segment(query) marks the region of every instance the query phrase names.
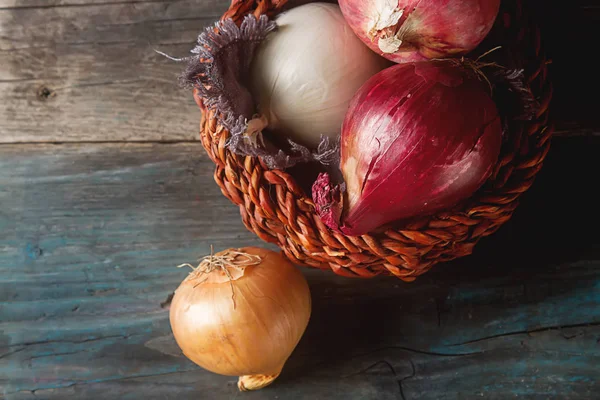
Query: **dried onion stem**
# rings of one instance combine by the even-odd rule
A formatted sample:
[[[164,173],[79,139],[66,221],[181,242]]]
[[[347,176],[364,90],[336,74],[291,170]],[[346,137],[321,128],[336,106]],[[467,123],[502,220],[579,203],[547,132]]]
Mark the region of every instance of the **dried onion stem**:
[[[228,277],[232,293],[232,299],[235,310],[235,293],[233,283],[233,277],[228,268],[233,268],[242,271],[245,267],[258,265],[262,260],[260,256],[246,253],[236,250],[230,249],[215,255],[213,246],[211,244],[211,254],[200,258],[198,266],[194,266],[188,263],[178,265],[177,268],[188,267],[192,269],[189,279],[197,279],[204,276],[204,278],[195,284],[194,288],[206,281],[209,274],[215,271],[223,271]]]

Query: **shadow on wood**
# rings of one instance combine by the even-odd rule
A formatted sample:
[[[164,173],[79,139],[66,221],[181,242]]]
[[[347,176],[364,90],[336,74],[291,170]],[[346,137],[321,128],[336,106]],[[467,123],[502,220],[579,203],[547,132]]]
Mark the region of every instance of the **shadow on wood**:
[[[570,142],[562,141],[551,152],[543,171],[511,221],[496,234],[482,241],[472,256],[436,267],[430,272],[411,284],[380,278],[359,282],[317,278],[312,281],[313,291],[320,295],[315,299],[313,318],[306,335],[288,366],[293,371],[281,377],[282,384],[296,374],[300,376],[323,373],[341,378],[346,374],[354,374],[358,365],[375,367],[385,370],[398,380],[402,391],[402,381],[413,378],[419,369],[466,356],[480,360],[470,360],[470,368],[486,370],[494,358],[511,373],[509,362],[528,363],[524,370],[539,368],[533,356],[524,361],[514,357],[513,351],[528,352],[527,347],[517,350],[535,334],[545,334],[547,339],[560,348],[562,340],[572,340],[571,331],[576,330],[575,336],[588,336],[591,344],[600,339],[600,316],[595,308],[600,305],[599,278],[600,267],[598,237],[590,228],[598,225],[597,200],[592,192],[596,189],[591,180],[599,141],[581,138]],[[571,309],[569,318],[559,320],[556,315]],[[511,350],[501,348],[514,339]],[[496,351],[484,355],[486,345]],[[321,368],[315,369],[314,360],[319,360]],[[422,362],[416,368],[415,354]],[[426,394],[427,388],[423,386],[421,395]]]

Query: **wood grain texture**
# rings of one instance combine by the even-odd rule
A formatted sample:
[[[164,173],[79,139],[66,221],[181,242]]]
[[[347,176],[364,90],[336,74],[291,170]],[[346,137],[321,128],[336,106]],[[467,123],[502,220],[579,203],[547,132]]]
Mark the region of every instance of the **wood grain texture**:
[[[34,142],[111,141],[198,141],[199,112],[189,93],[177,87],[176,78],[183,66],[155,53],[156,49],[178,57],[187,55],[202,28],[216,20],[228,6],[229,0],[174,1],[160,0],[0,0],[0,143]],[[596,94],[600,88],[597,81],[589,78],[595,75],[595,63],[572,61],[589,53],[587,38],[598,37],[600,14],[589,0],[582,0],[560,4],[531,0],[531,6],[536,10],[543,29],[546,47],[552,58],[556,89],[554,107],[558,135],[597,135],[600,130],[600,121],[595,110],[600,106]]]
[[[172,0],[0,0],[0,9],[13,9],[36,8],[72,7],[84,7],[91,4],[113,4],[117,3],[122,4],[149,3],[159,3],[172,2]]]
[[[0,145],[0,395],[8,399],[227,399],[239,397],[234,378],[218,376],[199,369],[182,356],[171,335],[165,300],[187,273],[174,267],[206,253],[211,243],[218,248],[262,244],[242,227],[237,209],[222,196],[212,178],[213,167],[199,144],[69,144],[61,145]],[[512,220],[495,235],[482,241],[474,255],[454,263],[442,264],[410,285],[392,278],[357,280],[336,277],[331,273],[304,269],[313,295],[313,314],[307,332],[275,385],[262,391],[243,395],[249,399],[468,399],[472,398],[595,399],[600,386],[600,242],[594,230],[600,221],[592,180],[600,139],[582,138],[556,139],[543,170]]]
[[[147,140],[161,141],[196,140],[200,113],[189,93],[178,87],[177,77],[184,66],[157,54],[154,49],[178,56],[187,56],[202,28],[217,19],[226,8],[226,1],[128,2],[58,7],[29,7],[0,10],[0,53],[2,58],[0,77],[0,142],[89,141]]]

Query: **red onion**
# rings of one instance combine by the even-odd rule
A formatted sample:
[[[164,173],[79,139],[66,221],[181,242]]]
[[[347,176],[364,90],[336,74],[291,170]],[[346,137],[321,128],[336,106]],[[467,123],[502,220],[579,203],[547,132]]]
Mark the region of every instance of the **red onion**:
[[[374,51],[395,62],[415,61],[466,53],[475,48],[485,37],[492,27],[499,10],[500,0],[340,0],[339,2],[343,15],[358,37]]]
[[[361,235],[372,231],[383,224],[448,208],[471,196],[489,176],[499,155],[502,138],[501,122],[496,105],[488,93],[488,87],[473,68],[462,66],[456,59],[399,64],[379,72],[362,86],[352,100],[342,127],[340,168],[346,185],[345,194],[339,186],[334,186],[329,174],[321,174],[313,185],[313,198],[318,213],[325,224],[348,235]]]

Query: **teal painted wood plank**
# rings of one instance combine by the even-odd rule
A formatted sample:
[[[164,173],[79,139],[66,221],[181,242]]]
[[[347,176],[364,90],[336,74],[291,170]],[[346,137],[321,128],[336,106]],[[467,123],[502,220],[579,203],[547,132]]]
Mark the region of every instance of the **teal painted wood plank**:
[[[0,394],[9,399],[188,399],[227,399],[239,397],[234,378],[217,376],[200,369],[183,357],[172,337],[165,300],[187,273],[174,267],[207,253],[211,244],[219,248],[263,244],[243,228],[238,210],[222,196],[212,177],[212,167],[199,144],[132,144],[126,145],[84,144],[80,145],[0,145]],[[552,398],[594,399],[600,387],[600,241],[597,234],[584,232],[599,223],[591,181],[600,144],[598,138],[556,139],[544,170],[511,222],[479,245],[473,256],[437,267],[411,285],[389,278],[358,280],[335,277],[332,273],[304,269],[313,293],[313,315],[307,331],[280,378],[271,388],[242,396],[249,399],[377,399]]]

